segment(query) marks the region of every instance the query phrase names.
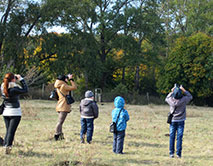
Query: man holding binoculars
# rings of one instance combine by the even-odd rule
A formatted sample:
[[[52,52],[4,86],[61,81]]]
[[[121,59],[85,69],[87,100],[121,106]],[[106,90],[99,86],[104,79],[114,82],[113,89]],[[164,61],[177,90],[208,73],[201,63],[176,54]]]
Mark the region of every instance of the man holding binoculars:
[[[170,113],[173,115],[171,124],[170,125],[170,140],[169,153],[171,158],[174,158],[174,153],[175,137],[177,132],[177,138],[176,153],[178,158],[181,158],[182,148],[182,139],[184,130],[184,126],[186,118],[186,104],[187,104],[192,100],[192,96],[189,92],[184,89],[182,85],[179,87],[176,83],[175,85],[167,96],[165,100],[170,106]]]

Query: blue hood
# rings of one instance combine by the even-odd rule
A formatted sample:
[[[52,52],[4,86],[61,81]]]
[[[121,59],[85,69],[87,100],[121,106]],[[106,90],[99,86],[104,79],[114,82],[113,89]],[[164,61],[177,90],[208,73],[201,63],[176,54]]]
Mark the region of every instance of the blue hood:
[[[121,131],[125,130],[127,125],[127,121],[129,120],[129,116],[127,110],[123,109],[125,104],[125,100],[122,97],[118,96],[114,99],[114,103],[115,107],[112,111],[112,121],[115,122],[117,121],[116,128],[117,126],[117,131]],[[118,117],[118,115],[120,111],[120,115]]]
[[[121,96],[117,96],[114,100],[115,109],[116,108],[123,108],[125,103],[125,101]]]

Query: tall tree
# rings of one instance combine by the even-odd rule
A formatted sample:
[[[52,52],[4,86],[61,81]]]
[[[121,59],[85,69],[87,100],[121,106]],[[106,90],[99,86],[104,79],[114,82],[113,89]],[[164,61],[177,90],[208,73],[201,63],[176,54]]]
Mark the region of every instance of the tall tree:
[[[172,86],[176,83],[181,84],[189,90],[193,94],[195,103],[202,103],[207,98],[213,95],[213,88],[212,84],[213,80],[213,57],[212,53],[213,45],[213,38],[203,33],[197,33],[187,37],[182,37],[178,38],[166,63],[166,64],[161,71],[158,76],[158,81],[157,83],[159,92],[162,94],[168,93]]]
[[[164,26],[166,30],[166,34],[167,46],[168,51],[173,42],[178,36],[183,35],[188,36],[194,33],[195,32],[204,32],[204,33],[212,35],[213,29],[212,23],[213,21],[213,16],[212,18],[213,12],[212,8],[213,4],[213,1],[207,0],[168,0],[170,1],[165,0],[163,2],[162,0],[160,12],[162,19],[164,19]]]
[[[140,85],[140,67],[138,67],[142,64],[146,64],[150,63],[146,60],[153,60],[157,58],[156,56],[154,57],[157,54],[153,54],[157,48],[157,45],[161,45],[164,32],[162,25],[162,21],[159,16],[158,13],[158,8],[159,6],[158,1],[154,0],[139,0],[135,7],[134,6],[130,9],[133,13],[131,17],[130,18],[130,32],[129,32],[137,41],[137,52],[134,56],[130,58],[134,61],[132,61],[132,66],[134,66],[135,70],[135,90],[139,89]],[[152,53],[149,53],[145,52],[142,48],[143,44],[141,42],[146,41],[153,45],[153,49]],[[149,58],[147,59],[143,57],[147,55],[148,53],[151,59]]]
[[[16,67],[18,71],[20,70],[23,64],[22,65],[23,60],[24,62],[23,49],[26,45],[27,38],[30,34],[31,32],[35,33],[40,31],[44,27],[38,26],[42,21],[45,11],[45,5],[41,6],[37,3],[33,2],[29,0],[28,1],[18,0],[3,0],[0,4],[0,16],[1,14],[0,23],[0,50],[1,64],[7,64],[8,66],[12,66],[11,65]]]
[[[55,6],[60,8],[62,12],[56,17],[60,18],[55,21],[53,15],[53,23],[63,25],[61,26],[66,26],[72,35],[77,35],[82,44],[84,44],[84,57],[88,56],[89,51],[96,61],[101,64],[101,68],[95,70],[101,70],[101,77],[97,85],[103,88],[107,84],[107,80],[112,76],[113,68],[110,61],[113,60],[108,56],[112,54],[113,45],[112,44],[116,37],[119,31],[123,30],[123,25],[121,21],[121,17],[123,17],[122,11],[126,3],[129,3],[133,0],[125,0],[117,1],[103,0],[87,1],[89,0],[77,1],[78,0],[70,1],[64,1],[62,0],[55,2]],[[54,7],[54,1],[49,1]],[[89,39],[86,44],[85,39]],[[85,36],[89,36],[89,38],[84,38]]]

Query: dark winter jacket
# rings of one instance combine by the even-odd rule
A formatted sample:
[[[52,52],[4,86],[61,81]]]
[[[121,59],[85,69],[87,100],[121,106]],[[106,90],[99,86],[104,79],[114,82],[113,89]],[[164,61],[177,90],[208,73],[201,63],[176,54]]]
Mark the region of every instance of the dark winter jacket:
[[[24,93],[28,92],[28,88],[23,78],[20,80],[21,86],[17,84],[14,82],[9,82],[8,87],[8,91],[9,97],[5,97],[4,90],[4,82],[1,86],[1,90],[4,101],[5,106],[3,114],[3,116],[21,116],[22,114],[19,101],[19,95],[23,94]]]
[[[80,107],[80,111],[82,119],[83,118],[97,118],[99,113],[98,107],[96,103],[96,102],[89,98],[84,98],[86,99],[81,100]]]
[[[1,87],[2,93],[2,94],[4,101],[5,107],[15,108],[19,108],[20,106],[19,99],[19,95],[22,94],[26,93],[28,92],[28,88],[24,79],[23,79],[19,82],[21,83],[21,87],[18,85],[14,83],[10,82],[9,85],[8,90],[9,96],[10,97],[6,98],[3,91],[3,83],[2,85],[2,89]]]

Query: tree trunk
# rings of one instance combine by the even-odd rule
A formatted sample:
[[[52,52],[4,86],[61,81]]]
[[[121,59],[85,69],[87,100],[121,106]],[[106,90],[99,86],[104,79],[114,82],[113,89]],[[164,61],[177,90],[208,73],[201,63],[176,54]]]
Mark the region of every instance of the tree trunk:
[[[0,55],[2,56],[3,58],[3,54],[1,55],[2,51],[2,48],[5,34],[4,36],[3,34],[5,30],[5,27],[9,14],[11,10],[11,8],[12,4],[16,1],[8,0],[8,4],[5,12],[2,17],[0,21],[2,21],[0,23],[2,24],[1,29],[2,32],[0,32],[1,34],[2,39],[0,39]]]
[[[105,25],[102,25],[102,30],[100,38],[101,40],[101,46],[99,55],[103,66],[105,66],[106,56],[107,52],[106,54],[105,38],[104,33],[105,29]],[[102,75],[100,88],[101,86],[102,90],[105,86],[106,82],[106,78],[107,72],[103,72]]]
[[[140,78],[139,71],[139,66],[136,67],[135,78],[135,90],[138,90],[139,88],[139,76]]]
[[[88,76],[87,72],[84,73],[85,81],[85,88],[88,89]]]
[[[123,67],[122,70],[122,82],[124,85],[125,81],[125,67]]]

